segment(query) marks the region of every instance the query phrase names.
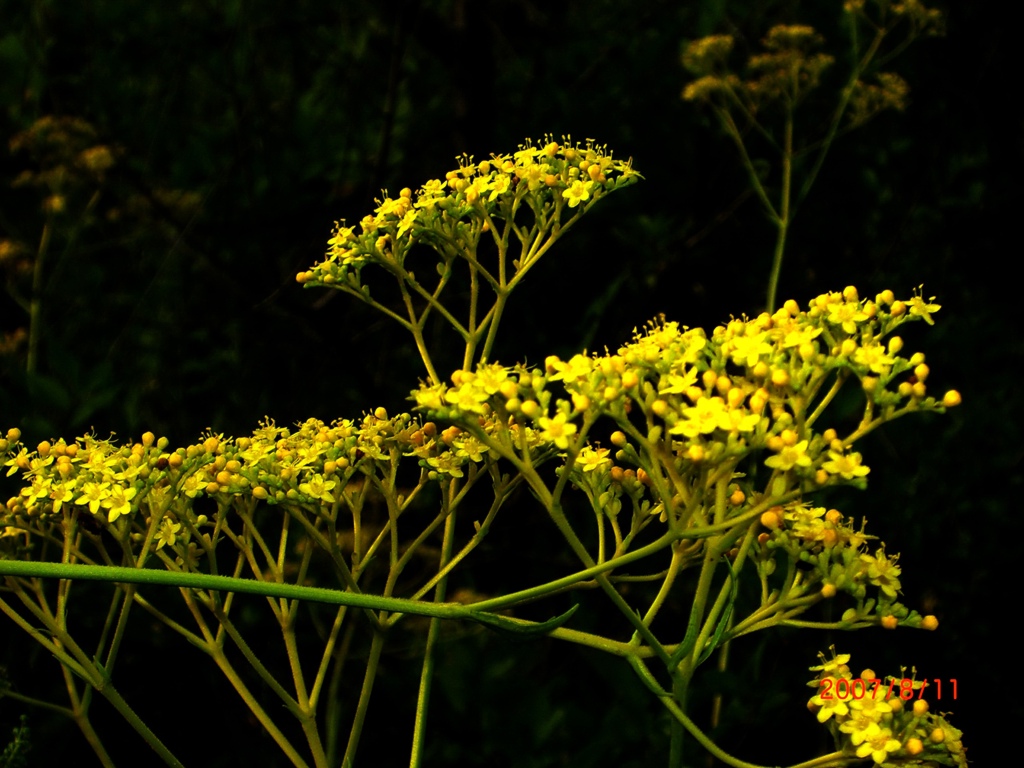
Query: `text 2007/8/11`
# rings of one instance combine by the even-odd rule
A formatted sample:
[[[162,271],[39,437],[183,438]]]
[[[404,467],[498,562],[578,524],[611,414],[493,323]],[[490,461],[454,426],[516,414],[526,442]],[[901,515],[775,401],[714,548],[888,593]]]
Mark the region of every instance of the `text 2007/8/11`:
[[[934,698],[941,701],[943,688],[941,679],[915,681],[908,678],[889,678],[888,686],[878,678],[866,680],[859,678],[852,679],[827,677],[819,681],[819,695],[822,700],[837,700],[860,699],[867,697],[877,698],[879,691],[883,691],[885,700],[891,698],[894,694],[903,700],[922,699],[926,688],[934,687]],[[957,679],[953,678],[948,681],[952,689],[952,699],[957,700]]]

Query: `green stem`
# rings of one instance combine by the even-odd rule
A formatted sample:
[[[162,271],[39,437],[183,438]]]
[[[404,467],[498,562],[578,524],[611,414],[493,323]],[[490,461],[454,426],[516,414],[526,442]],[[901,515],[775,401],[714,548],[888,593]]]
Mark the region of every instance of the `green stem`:
[[[784,142],[782,158],[782,187],[780,193],[780,202],[778,214],[775,220],[778,229],[771,273],[769,279],[767,299],[767,312],[771,315],[775,310],[778,285],[781,273],[781,269],[791,217],[790,210],[792,179],[793,151],[793,116],[792,111],[788,109],[786,119],[784,133]]]
[[[29,336],[26,367],[26,373],[30,374],[35,373],[38,366],[39,345],[42,332],[41,322],[42,310],[43,268],[49,249],[52,221],[52,217],[43,227],[33,269],[33,275],[29,308]]]
[[[434,652],[439,636],[441,620],[435,616],[430,621],[423,661],[417,703],[413,738],[410,756],[410,768],[417,768],[421,764],[430,694],[435,664]],[[451,558],[453,546],[456,513],[453,509],[447,517],[443,537],[441,558],[439,568],[443,571]],[[438,603],[444,603],[446,594],[447,576],[438,581],[435,591],[434,600]]]
[[[105,671],[103,671],[102,685],[97,687],[98,692],[106,698],[122,716],[145,740],[164,761],[168,765],[177,768],[184,768],[182,764],[138,716],[112,685]]]
[[[354,761],[378,669],[381,653],[383,649],[385,633],[374,631],[362,687],[345,754],[341,764],[342,768],[354,768]],[[381,617],[382,623],[385,617]]]

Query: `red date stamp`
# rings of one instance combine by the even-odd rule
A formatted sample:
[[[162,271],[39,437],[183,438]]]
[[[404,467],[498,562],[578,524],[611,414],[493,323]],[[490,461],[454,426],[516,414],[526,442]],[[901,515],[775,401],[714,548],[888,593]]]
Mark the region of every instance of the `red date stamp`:
[[[861,678],[850,679],[826,677],[819,681],[819,697],[823,700],[844,700],[882,697],[887,700],[895,696],[905,701],[913,699],[922,699],[926,688],[933,688],[934,699],[943,700],[943,683],[946,683],[945,690],[948,696],[951,691],[953,701],[957,699],[957,679],[953,678],[946,681],[938,679],[915,681],[909,678],[889,678],[888,684],[877,678],[865,680]]]

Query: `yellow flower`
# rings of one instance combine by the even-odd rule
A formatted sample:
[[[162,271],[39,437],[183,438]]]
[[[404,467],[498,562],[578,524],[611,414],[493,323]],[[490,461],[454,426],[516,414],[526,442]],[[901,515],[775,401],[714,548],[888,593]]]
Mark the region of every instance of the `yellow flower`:
[[[539,417],[538,424],[541,428],[541,439],[545,441],[552,442],[559,448],[564,450],[568,447],[569,439],[576,433],[577,429],[576,425],[568,422],[565,414],[559,413],[553,419],[545,417]]]
[[[450,452],[446,452],[437,457],[432,457],[427,459],[427,464],[438,473],[449,475],[455,478],[459,478],[463,477],[463,473],[461,469],[461,464],[457,458]]]
[[[86,482],[82,490],[82,496],[75,500],[75,504],[80,505],[88,505],[91,513],[97,513],[102,502],[110,496],[109,483]]]
[[[325,480],[321,474],[314,474],[309,481],[299,485],[300,492],[315,499],[319,499],[332,504],[336,500],[330,491],[338,484],[335,480]]]
[[[887,760],[889,753],[897,751],[901,748],[901,742],[893,738],[891,731],[887,728],[880,728],[876,723],[872,723],[865,731],[856,735],[851,740],[852,742],[858,735],[863,741],[855,752],[858,757],[864,758],[870,755],[875,763],[880,765]]]
[[[695,437],[700,434],[709,434],[718,429],[731,430],[733,425],[726,408],[725,401],[720,397],[707,398],[702,396],[696,403],[694,407],[684,409],[682,413],[685,419],[680,421],[670,429],[670,434],[682,434],[687,437]]]
[[[855,452],[848,455],[844,455],[836,451],[829,451],[830,461],[825,462],[821,467],[827,472],[831,474],[837,474],[847,480],[852,480],[857,477],[861,477],[865,476],[870,472],[870,468],[861,464],[861,454]]]
[[[577,207],[580,203],[590,199],[591,195],[591,190],[594,186],[594,182],[589,180],[585,182],[580,180],[575,180],[563,191],[562,196],[568,200],[568,206],[571,208]]]
[[[728,346],[732,361],[738,365],[744,365],[751,368],[756,365],[762,356],[770,354],[773,347],[765,341],[768,335],[765,331],[748,336],[738,336],[733,338]]]
[[[941,305],[930,303],[929,302],[934,301],[934,296],[926,302],[919,293],[911,298],[908,304],[911,315],[922,317],[928,325],[934,325],[934,321],[930,314],[941,309]]]
[[[886,354],[885,347],[879,344],[872,344],[858,348],[855,352],[853,358],[855,363],[867,367],[873,372],[882,375],[888,374],[894,362],[893,358]]]
[[[107,497],[103,499],[101,503],[103,507],[108,509],[108,522],[113,523],[119,516],[126,515],[131,511],[131,499],[136,495],[137,491],[134,487],[125,488],[116,484],[111,488]]]
[[[609,449],[602,448],[595,450],[587,446],[582,449],[578,457],[578,462],[584,472],[590,472],[605,468],[612,463],[607,457],[610,452]]]
[[[880,548],[874,556],[866,554],[860,555],[860,559],[871,583],[876,586],[885,594],[892,598],[896,597],[900,587],[899,577],[902,569],[896,565],[896,557],[890,558]]]
[[[165,518],[162,522],[159,530],[156,535],[157,543],[157,550],[161,549],[165,545],[173,546],[177,539],[177,533],[182,527],[180,523],[175,523],[169,518]]]
[[[681,394],[686,392],[689,387],[694,386],[697,378],[697,369],[692,367],[683,374],[673,372],[667,373],[660,378],[658,385],[658,390],[659,394]]]
[[[808,441],[804,440],[799,442],[792,446],[785,446],[777,455],[772,456],[765,460],[765,464],[769,467],[782,470],[787,471],[799,466],[804,467],[809,466],[812,462],[811,457],[807,455]]]
[[[64,483],[52,487],[50,497],[53,501],[53,511],[58,512],[63,504],[72,502],[73,497],[73,493],[77,480],[72,479]]]
[[[845,302],[843,303],[830,304],[829,311],[828,321],[832,324],[841,326],[846,333],[852,334],[856,333],[858,323],[862,323],[870,319],[858,302]]]

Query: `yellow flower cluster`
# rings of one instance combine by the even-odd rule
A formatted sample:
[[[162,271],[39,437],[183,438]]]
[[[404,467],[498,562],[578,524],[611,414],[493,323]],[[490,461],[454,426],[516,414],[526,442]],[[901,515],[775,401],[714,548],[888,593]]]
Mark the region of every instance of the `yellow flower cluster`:
[[[821,723],[826,723],[844,751],[863,759],[871,758],[875,765],[903,764],[967,766],[966,751],[962,743],[962,733],[947,722],[944,717],[931,711],[924,694],[924,683],[905,676],[905,670],[897,677],[878,678],[870,668],[854,678],[849,666],[850,654],[836,654],[833,646],[830,659],[819,653],[822,664],[809,668],[818,675],[807,684],[818,691],[808,702],[808,707]]]
[[[872,300],[862,300],[851,286],[843,292],[819,295],[803,310],[792,300],[772,315],[731,320],[709,334],[670,322],[654,322],[615,354],[596,355],[578,354],[566,361],[553,356],[546,359],[543,370],[487,364],[474,371],[456,371],[450,385],[425,386],[412,394],[420,408],[435,417],[457,421],[490,419],[497,430],[504,424],[527,424],[538,430],[540,441],[560,451],[579,452],[574,439],[583,423],[606,415],[624,424],[637,408],[648,421],[651,440],[665,438],[683,464],[729,460],[766,447],[771,454],[764,463],[779,474],[792,473],[813,485],[863,484],[869,469],[850,447],[858,432],[841,439],[836,429],[809,429],[806,419],[825,397],[828,383],[839,384],[851,377],[859,379],[867,401],[861,430],[910,410],[942,410],[959,402],[959,394],[948,391],[939,402],[928,394],[926,381],[930,372],[921,353],[902,358],[903,341],[897,336],[884,340],[906,321],[930,318],[939,307],[918,295],[900,302],[887,290]],[[556,382],[569,397],[553,398]]]
[[[415,243],[424,242],[437,250],[446,262],[465,252],[468,245],[483,232],[494,229],[496,220],[514,221],[520,210],[531,210],[538,220],[558,219],[566,210],[579,213],[605,194],[640,179],[629,161],[616,160],[606,147],[589,140],[581,144],[565,137],[561,143],[548,137],[536,145],[528,141],[511,155],[495,155],[478,163],[468,156],[458,157],[459,167],[447,173],[444,178],[427,181],[416,193],[405,187],[395,199],[385,194],[375,210],[354,226],[337,223],[324,260],[296,277],[303,284],[329,284],[350,280],[348,270],[372,262],[383,266],[403,264],[406,255]]]
[[[194,528],[204,523],[191,509],[197,499],[208,497],[226,503],[235,500],[328,509],[346,499],[346,493],[361,486],[366,475],[386,482],[401,457],[414,457],[422,467],[425,479],[462,475],[462,467],[469,462],[481,463],[489,449],[474,436],[455,427],[442,431],[405,413],[390,419],[382,408],[358,421],[338,420],[329,424],[313,418],[291,429],[266,421],[249,436],[234,439],[212,434],[187,447],[170,450],[167,439],[146,432],[139,442],[123,446],[88,434],[69,444],[62,440],[41,442],[34,452],[20,443],[20,432],[13,428],[0,443],[0,456],[10,476],[20,471],[25,482],[19,493],[0,506],[0,532],[11,538],[54,520],[66,520],[77,514],[86,514],[99,524],[122,530],[124,518],[137,526],[153,522],[157,546],[187,544],[190,533],[181,526],[187,520]]]
[[[843,622],[871,622],[891,629],[899,625],[933,630],[938,623],[934,617],[921,615],[898,602],[901,570],[897,564],[898,556],[887,555],[882,546],[871,555],[867,549],[868,540],[876,538],[865,533],[863,522],[859,530],[837,510],[811,506],[799,501],[785,505],[773,507],[761,515],[760,523],[768,530],[760,533],[758,558],[762,572],[767,576],[775,571],[774,553],[782,549],[791,560],[799,560],[811,567],[802,574],[800,590],[804,593],[818,587],[822,597],[831,598],[841,591],[857,599],[857,607],[849,609],[843,616]],[[867,598],[867,586],[877,588],[877,598]]]

